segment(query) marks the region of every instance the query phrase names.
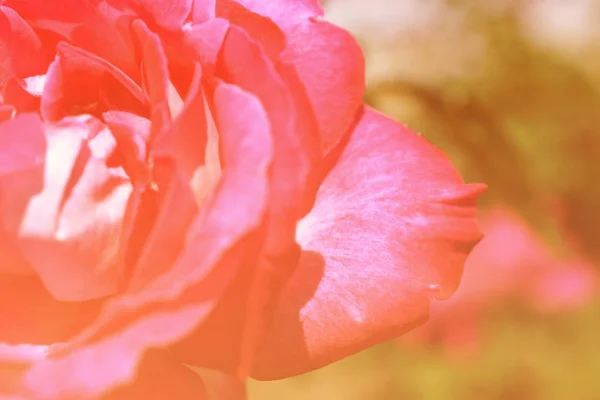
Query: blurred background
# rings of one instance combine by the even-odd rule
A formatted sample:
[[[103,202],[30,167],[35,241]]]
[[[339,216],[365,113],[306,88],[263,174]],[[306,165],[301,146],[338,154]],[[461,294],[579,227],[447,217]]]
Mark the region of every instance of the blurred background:
[[[487,235],[468,260],[462,285],[451,301],[434,304],[430,321],[418,330],[318,371],[283,381],[251,383],[251,399],[404,400],[464,399],[595,400],[600,398],[600,180],[600,0],[324,0],[328,20],[347,28],[357,37],[366,55],[368,88],[365,101],[411,126],[447,152],[467,181],[482,181],[490,186],[481,203],[481,227]]]

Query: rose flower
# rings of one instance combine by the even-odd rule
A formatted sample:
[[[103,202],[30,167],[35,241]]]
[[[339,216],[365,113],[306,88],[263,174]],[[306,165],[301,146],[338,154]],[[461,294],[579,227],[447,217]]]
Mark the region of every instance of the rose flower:
[[[276,379],[312,370],[405,332],[426,319],[430,300],[448,297],[457,287],[465,258],[480,237],[475,218],[477,198],[484,186],[466,185],[444,155],[413,131],[363,105],[364,71],[362,52],[348,33],[320,19],[323,13],[315,0],[0,0],[0,399],[189,399],[243,397],[245,378]],[[190,366],[223,373],[231,379],[217,386],[207,374],[191,372]]]

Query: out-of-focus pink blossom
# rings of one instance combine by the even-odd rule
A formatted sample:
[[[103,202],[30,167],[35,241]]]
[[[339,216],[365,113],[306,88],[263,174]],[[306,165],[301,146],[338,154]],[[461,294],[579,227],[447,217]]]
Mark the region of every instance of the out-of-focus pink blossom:
[[[432,305],[430,321],[404,338],[410,341],[425,342],[438,341],[449,351],[464,356],[478,350],[483,318],[490,310],[509,304],[517,304],[539,313],[565,312],[582,307],[594,300],[600,290],[600,274],[597,268],[578,254],[557,254],[526,221],[510,210],[498,207],[490,210],[484,215],[481,222],[485,237],[467,259],[463,278],[456,294],[452,299]]]

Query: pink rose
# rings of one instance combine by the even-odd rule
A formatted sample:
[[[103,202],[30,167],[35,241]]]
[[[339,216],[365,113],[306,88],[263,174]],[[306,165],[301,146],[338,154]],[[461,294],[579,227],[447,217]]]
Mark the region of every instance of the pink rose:
[[[224,390],[241,390],[248,374],[264,379],[279,378],[311,370],[409,330],[426,318],[431,298],[447,298],[457,287],[465,257],[480,237],[475,218],[475,204],[482,185],[466,185],[443,154],[412,131],[362,104],[364,69],[361,51],[349,33],[321,20],[322,11],[314,0],[0,0],[0,252],[0,397],[36,399],[203,399],[216,379],[201,379],[183,364],[222,371],[232,378],[217,388],[217,398],[225,398]]]

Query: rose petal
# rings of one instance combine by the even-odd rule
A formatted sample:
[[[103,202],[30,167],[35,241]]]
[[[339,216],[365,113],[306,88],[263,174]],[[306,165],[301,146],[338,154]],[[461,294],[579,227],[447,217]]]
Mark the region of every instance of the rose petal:
[[[216,0],[193,0],[192,11],[190,16],[191,18],[191,22],[194,24],[202,23],[215,18],[215,4]]]
[[[364,60],[361,49],[353,37],[347,32],[327,22],[321,21],[308,21],[294,27],[292,32],[286,32],[289,43],[281,56],[282,60],[295,66],[300,78],[306,89],[316,114],[321,131],[321,144],[324,152],[328,152],[338,144],[352,123],[361,104],[365,88],[365,71]]]
[[[280,62],[277,66],[277,70],[281,78],[289,89],[296,113],[295,124],[294,130],[299,133],[299,138],[309,160],[310,168],[306,177],[305,184],[305,197],[302,201],[301,212],[301,216],[306,215],[313,205],[315,196],[321,179],[322,156],[320,150],[320,138],[317,133],[319,129],[317,120],[304,86],[294,67]]]
[[[283,0],[275,1],[253,0],[235,0],[239,3],[243,5],[247,8],[255,12],[268,17],[275,21],[278,25],[287,28],[298,23],[301,23],[311,18],[317,18],[323,15],[323,11],[317,0]],[[232,0],[217,0],[220,2],[228,2]]]
[[[10,76],[15,76],[20,78],[43,73],[48,64],[42,49],[42,43],[37,35],[25,20],[24,20],[12,9],[8,7],[0,5],[0,82],[3,82],[3,75]]]
[[[161,181],[159,191],[163,192],[155,202],[153,215],[149,216],[143,212],[143,206],[137,217],[137,224],[147,225],[146,220],[150,219],[151,223],[146,227],[147,231],[140,246],[141,250],[138,257],[132,256],[127,260],[134,266],[129,284],[129,290],[136,290],[146,285],[158,276],[164,273],[175,262],[185,246],[186,234],[198,211],[198,206],[190,187],[184,176],[170,163],[163,165],[157,164],[157,168],[161,168],[165,176]],[[132,240],[137,241],[136,232],[133,233]]]
[[[108,168],[105,164],[106,158],[114,146],[114,140],[107,129],[101,130],[100,124],[92,119],[70,119],[53,126],[42,127],[38,118],[36,124],[31,124],[29,129],[36,131],[35,137],[38,142],[45,142],[45,153],[35,155],[35,160],[43,158],[43,176],[26,179],[28,185],[24,185],[23,177],[16,174],[2,178],[2,188],[0,206],[5,229],[15,238],[18,248],[40,277],[49,290],[57,299],[80,301],[117,292],[122,267],[114,260],[119,249],[124,210],[132,188],[125,174],[121,170]],[[24,132],[13,128],[6,131],[2,136],[10,136],[24,148],[31,144],[22,137]],[[23,118],[14,120],[21,123]]]
[[[306,115],[301,114],[304,110],[295,110],[293,98],[275,68],[258,44],[237,27],[231,27],[225,41],[221,55],[219,74],[225,81],[233,83],[254,94],[260,99],[269,117],[275,146],[275,157],[271,174],[270,199],[270,221],[268,242],[266,251],[271,254],[285,253],[294,242],[295,225],[302,212],[308,178],[320,150],[309,146],[316,144],[318,140],[306,140],[305,137],[317,134],[307,129],[298,130],[298,128],[310,128],[297,122]]]
[[[285,290],[267,340],[260,353],[253,375],[261,379],[281,378],[317,368],[399,334],[426,318],[431,296],[448,297],[457,286],[466,256],[480,237],[475,218],[477,197],[484,188],[478,185],[464,185],[459,175],[444,155],[416,134],[395,122],[371,110],[366,109],[335,166],[321,186],[314,209],[300,224],[297,233],[303,252],[300,264]]]
[[[146,25],[141,20],[137,20],[132,24],[132,28],[142,50],[143,67],[142,74],[144,85],[149,95],[151,108],[151,121],[150,142],[168,129],[172,121],[168,101],[168,67],[166,57],[158,36],[150,31]]]
[[[271,19],[251,11],[239,3],[233,0],[219,0],[216,4],[216,16],[224,19],[235,25],[241,27],[251,38],[260,43],[269,57],[276,60],[286,44],[286,38],[281,30]]]
[[[324,13],[316,0],[293,0],[273,1],[251,0],[235,0],[250,10],[270,18],[282,28],[287,40],[286,48],[281,55],[281,60],[295,66],[302,82],[305,86],[318,120],[321,131],[321,143],[324,151],[328,152],[339,142],[353,121],[362,101],[365,88],[364,83],[364,61],[361,49],[353,37],[347,32],[327,22],[317,20]],[[233,0],[220,0],[220,2],[228,3]]]
[[[191,60],[197,60],[201,62],[204,74],[212,77],[216,64],[218,54],[221,48],[227,32],[229,25],[228,21],[221,19],[214,19],[201,24],[195,25],[190,28],[183,31],[183,44],[185,49],[190,55],[186,57],[188,62]]]
[[[136,6],[143,11],[143,14],[149,14],[155,23],[162,28],[169,30],[177,30],[181,29],[192,9],[192,0],[172,0],[167,2],[154,0],[134,0],[132,1]]]
[[[63,58],[64,66],[68,65],[75,69],[83,69],[87,72],[94,72],[99,71],[108,73],[113,77],[139,101],[144,104],[148,103],[148,99],[139,86],[132,78],[113,64],[108,61],[89,52],[81,48],[73,46],[66,42],[60,42],[57,47],[57,52],[59,56]]]
[[[169,131],[156,138],[151,151],[153,157],[158,158],[165,157],[176,161],[186,179],[191,180],[196,170],[204,163],[207,140],[207,123],[204,104],[204,95],[201,87],[202,73],[201,66],[197,64],[190,88],[181,111],[174,121]]]
[[[118,150],[114,155],[117,159],[109,160],[115,165],[121,165],[132,181],[143,185],[148,183],[150,171],[146,161],[148,154],[147,146],[150,135],[150,120],[131,113],[119,111],[108,111],[102,115],[105,122],[110,129],[116,141]]]
[[[161,39],[169,64],[170,80],[179,93],[186,94],[193,76],[196,62],[200,62],[202,68],[203,80],[207,83],[212,83],[216,64],[217,57],[229,26],[228,21],[219,18],[192,25],[187,24],[178,32],[161,32]]]
[[[140,87],[122,71],[106,61],[82,49],[74,47],[67,43],[61,42],[57,48],[58,57],[50,66],[47,74],[41,102],[41,113],[46,121],[56,121],[68,115],[104,111],[103,108],[115,108],[123,110],[128,110],[144,115],[144,105],[148,103],[148,99]]]

